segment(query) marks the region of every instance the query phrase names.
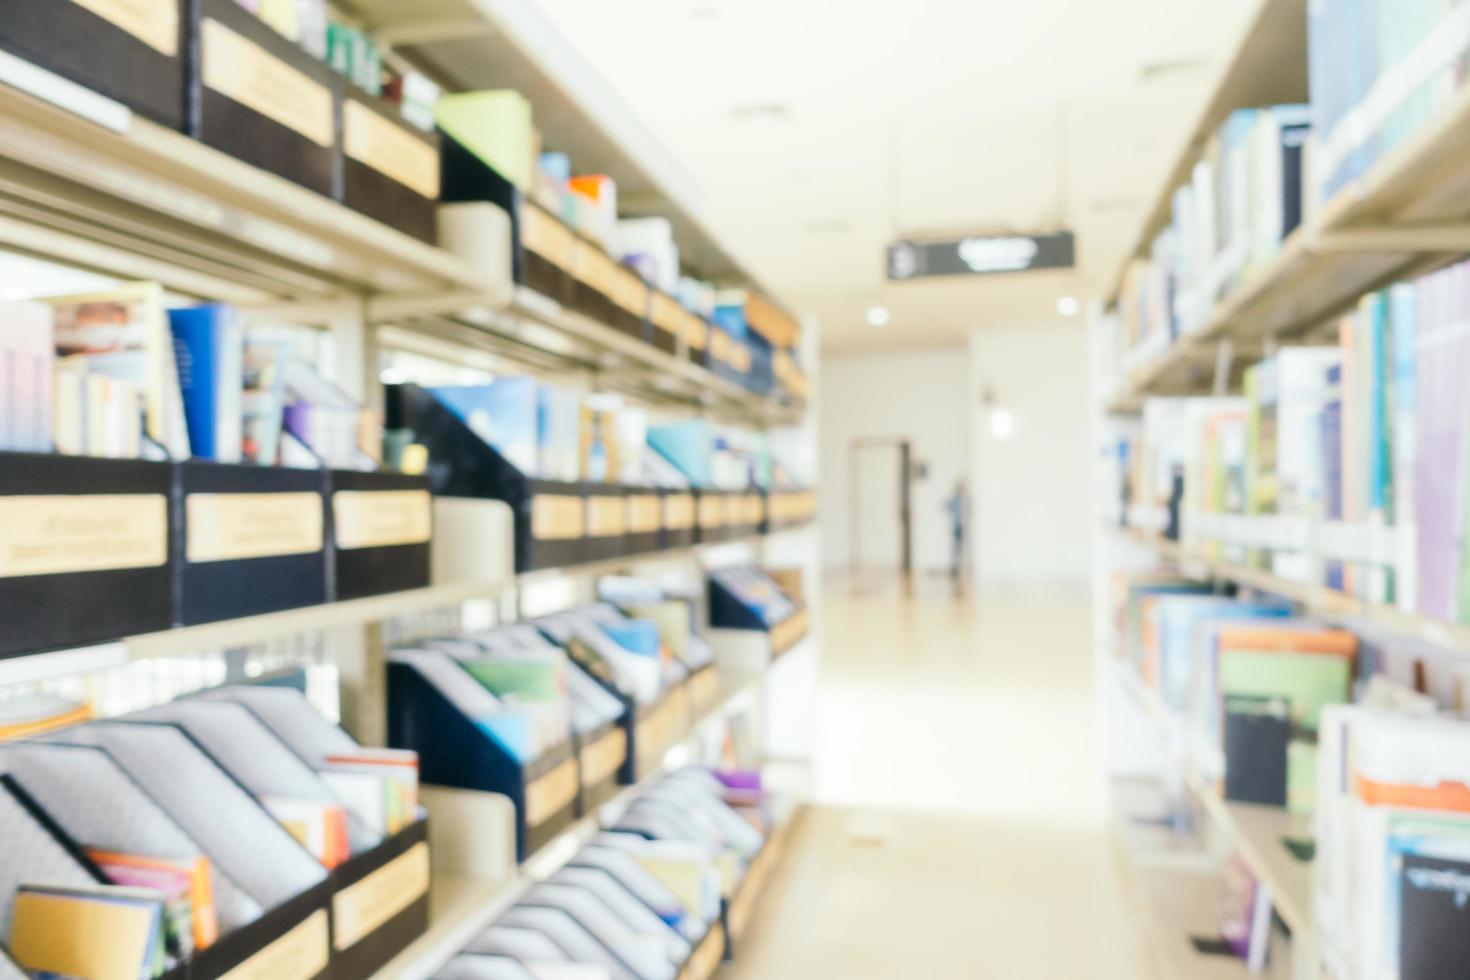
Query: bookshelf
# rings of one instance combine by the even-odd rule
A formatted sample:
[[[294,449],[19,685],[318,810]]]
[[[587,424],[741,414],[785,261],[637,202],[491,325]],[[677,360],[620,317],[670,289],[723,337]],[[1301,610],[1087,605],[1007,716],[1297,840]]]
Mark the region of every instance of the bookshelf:
[[[1136,413],[1149,396],[1208,394],[1215,386],[1215,368],[1221,343],[1229,342],[1234,360],[1258,358],[1264,342],[1306,340],[1330,318],[1348,310],[1361,296],[1405,276],[1428,271],[1470,249],[1470,144],[1464,135],[1470,120],[1470,92],[1460,92],[1452,103],[1363,175],[1322,205],[1287,239],[1278,255],[1226,297],[1201,327],[1146,359],[1117,380],[1105,403],[1110,414]],[[1218,92],[1144,228],[1135,256],[1167,219],[1168,196],[1198,152],[1201,135],[1212,131],[1232,107],[1262,104],[1260,96],[1225,83]],[[1267,3],[1242,48],[1241,60],[1269,39],[1257,36],[1287,3]],[[1305,43],[1279,50],[1269,63],[1277,67],[1305,64]],[[1121,274],[1107,301],[1115,302],[1121,288]],[[1282,101],[1278,93],[1266,101]]]

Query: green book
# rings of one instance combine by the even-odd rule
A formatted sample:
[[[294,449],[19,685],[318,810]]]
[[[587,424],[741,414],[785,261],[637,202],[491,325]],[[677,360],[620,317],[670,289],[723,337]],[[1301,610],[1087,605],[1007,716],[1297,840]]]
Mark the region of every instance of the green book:
[[[533,187],[536,162],[536,143],[530,103],[519,93],[511,90],[497,90],[444,95],[436,105],[436,122],[444,132],[487,164],[506,180],[526,193]]]
[[[551,658],[525,659],[488,659],[461,661],[462,666],[491,693],[502,698],[514,698],[523,702],[542,702],[558,700],[564,696],[565,686],[561,663]]]
[[[1221,653],[1220,678],[1222,695],[1236,695],[1286,698],[1291,702],[1293,727],[1299,731],[1313,733],[1317,731],[1321,709],[1328,705],[1349,701],[1352,677],[1352,660],[1346,657],[1320,653],[1296,653],[1273,651],[1226,650]]]

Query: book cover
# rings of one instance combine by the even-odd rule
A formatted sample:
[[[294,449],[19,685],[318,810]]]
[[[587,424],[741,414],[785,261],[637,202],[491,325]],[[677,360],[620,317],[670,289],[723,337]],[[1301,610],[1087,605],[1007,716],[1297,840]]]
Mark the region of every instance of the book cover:
[[[242,442],[242,401],[244,379],[243,336],[237,313],[231,307],[216,304],[168,311],[191,449],[195,457],[229,463],[240,462]]]
[[[1400,980],[1440,980],[1463,973],[1466,963],[1470,963],[1470,861],[1445,859],[1409,854],[1404,856],[1399,885],[1401,898],[1397,913],[1400,930],[1397,967]]]
[[[145,890],[98,886],[95,890],[55,889],[40,885],[23,885],[14,899],[9,950],[15,960],[29,971],[61,977],[84,977],[90,980],[138,980],[159,975],[167,965],[162,949],[163,935],[162,903]]]
[[[1229,801],[1284,807],[1288,801],[1288,750],[1292,735],[1291,706],[1289,700],[1280,697],[1228,694],[1223,699],[1224,725],[1224,797]]]

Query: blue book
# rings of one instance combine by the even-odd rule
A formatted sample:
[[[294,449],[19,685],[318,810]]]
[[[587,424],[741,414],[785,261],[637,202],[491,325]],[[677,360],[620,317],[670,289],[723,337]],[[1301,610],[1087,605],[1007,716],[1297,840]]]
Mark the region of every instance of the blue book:
[[[684,421],[650,427],[647,434],[648,445],[676,467],[694,488],[708,488],[711,484],[711,456],[713,440],[707,424],[701,420],[692,419]]]
[[[1386,351],[1388,336],[1388,307],[1386,293],[1374,293],[1365,299],[1365,311],[1368,317],[1366,333],[1368,348],[1366,352],[1368,391],[1368,454],[1369,470],[1368,505],[1370,514],[1379,517],[1387,515],[1390,478],[1390,458],[1388,446],[1388,360]]]
[[[243,414],[242,399],[244,384],[243,335],[237,311],[225,305],[213,304],[168,311],[186,423],[192,453],[195,457],[229,463],[241,462],[243,447]]]
[[[533,476],[540,472],[539,446],[540,400],[537,381],[528,377],[499,378],[490,385],[436,387],[429,390],[433,397],[453,413],[486,443],[491,446],[524,475]]]

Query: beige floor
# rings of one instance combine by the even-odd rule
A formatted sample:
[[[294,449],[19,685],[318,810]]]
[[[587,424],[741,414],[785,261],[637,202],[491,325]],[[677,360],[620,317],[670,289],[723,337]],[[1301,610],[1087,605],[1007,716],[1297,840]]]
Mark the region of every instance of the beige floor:
[[[1128,918],[1106,819],[1094,734],[1088,605],[1081,597],[1023,594],[959,601],[930,586],[925,597],[828,595],[824,609],[824,645],[813,806],[807,812],[729,976],[742,980],[786,980],[886,978],[1017,980],[1134,980],[1147,976],[1136,927]]]

